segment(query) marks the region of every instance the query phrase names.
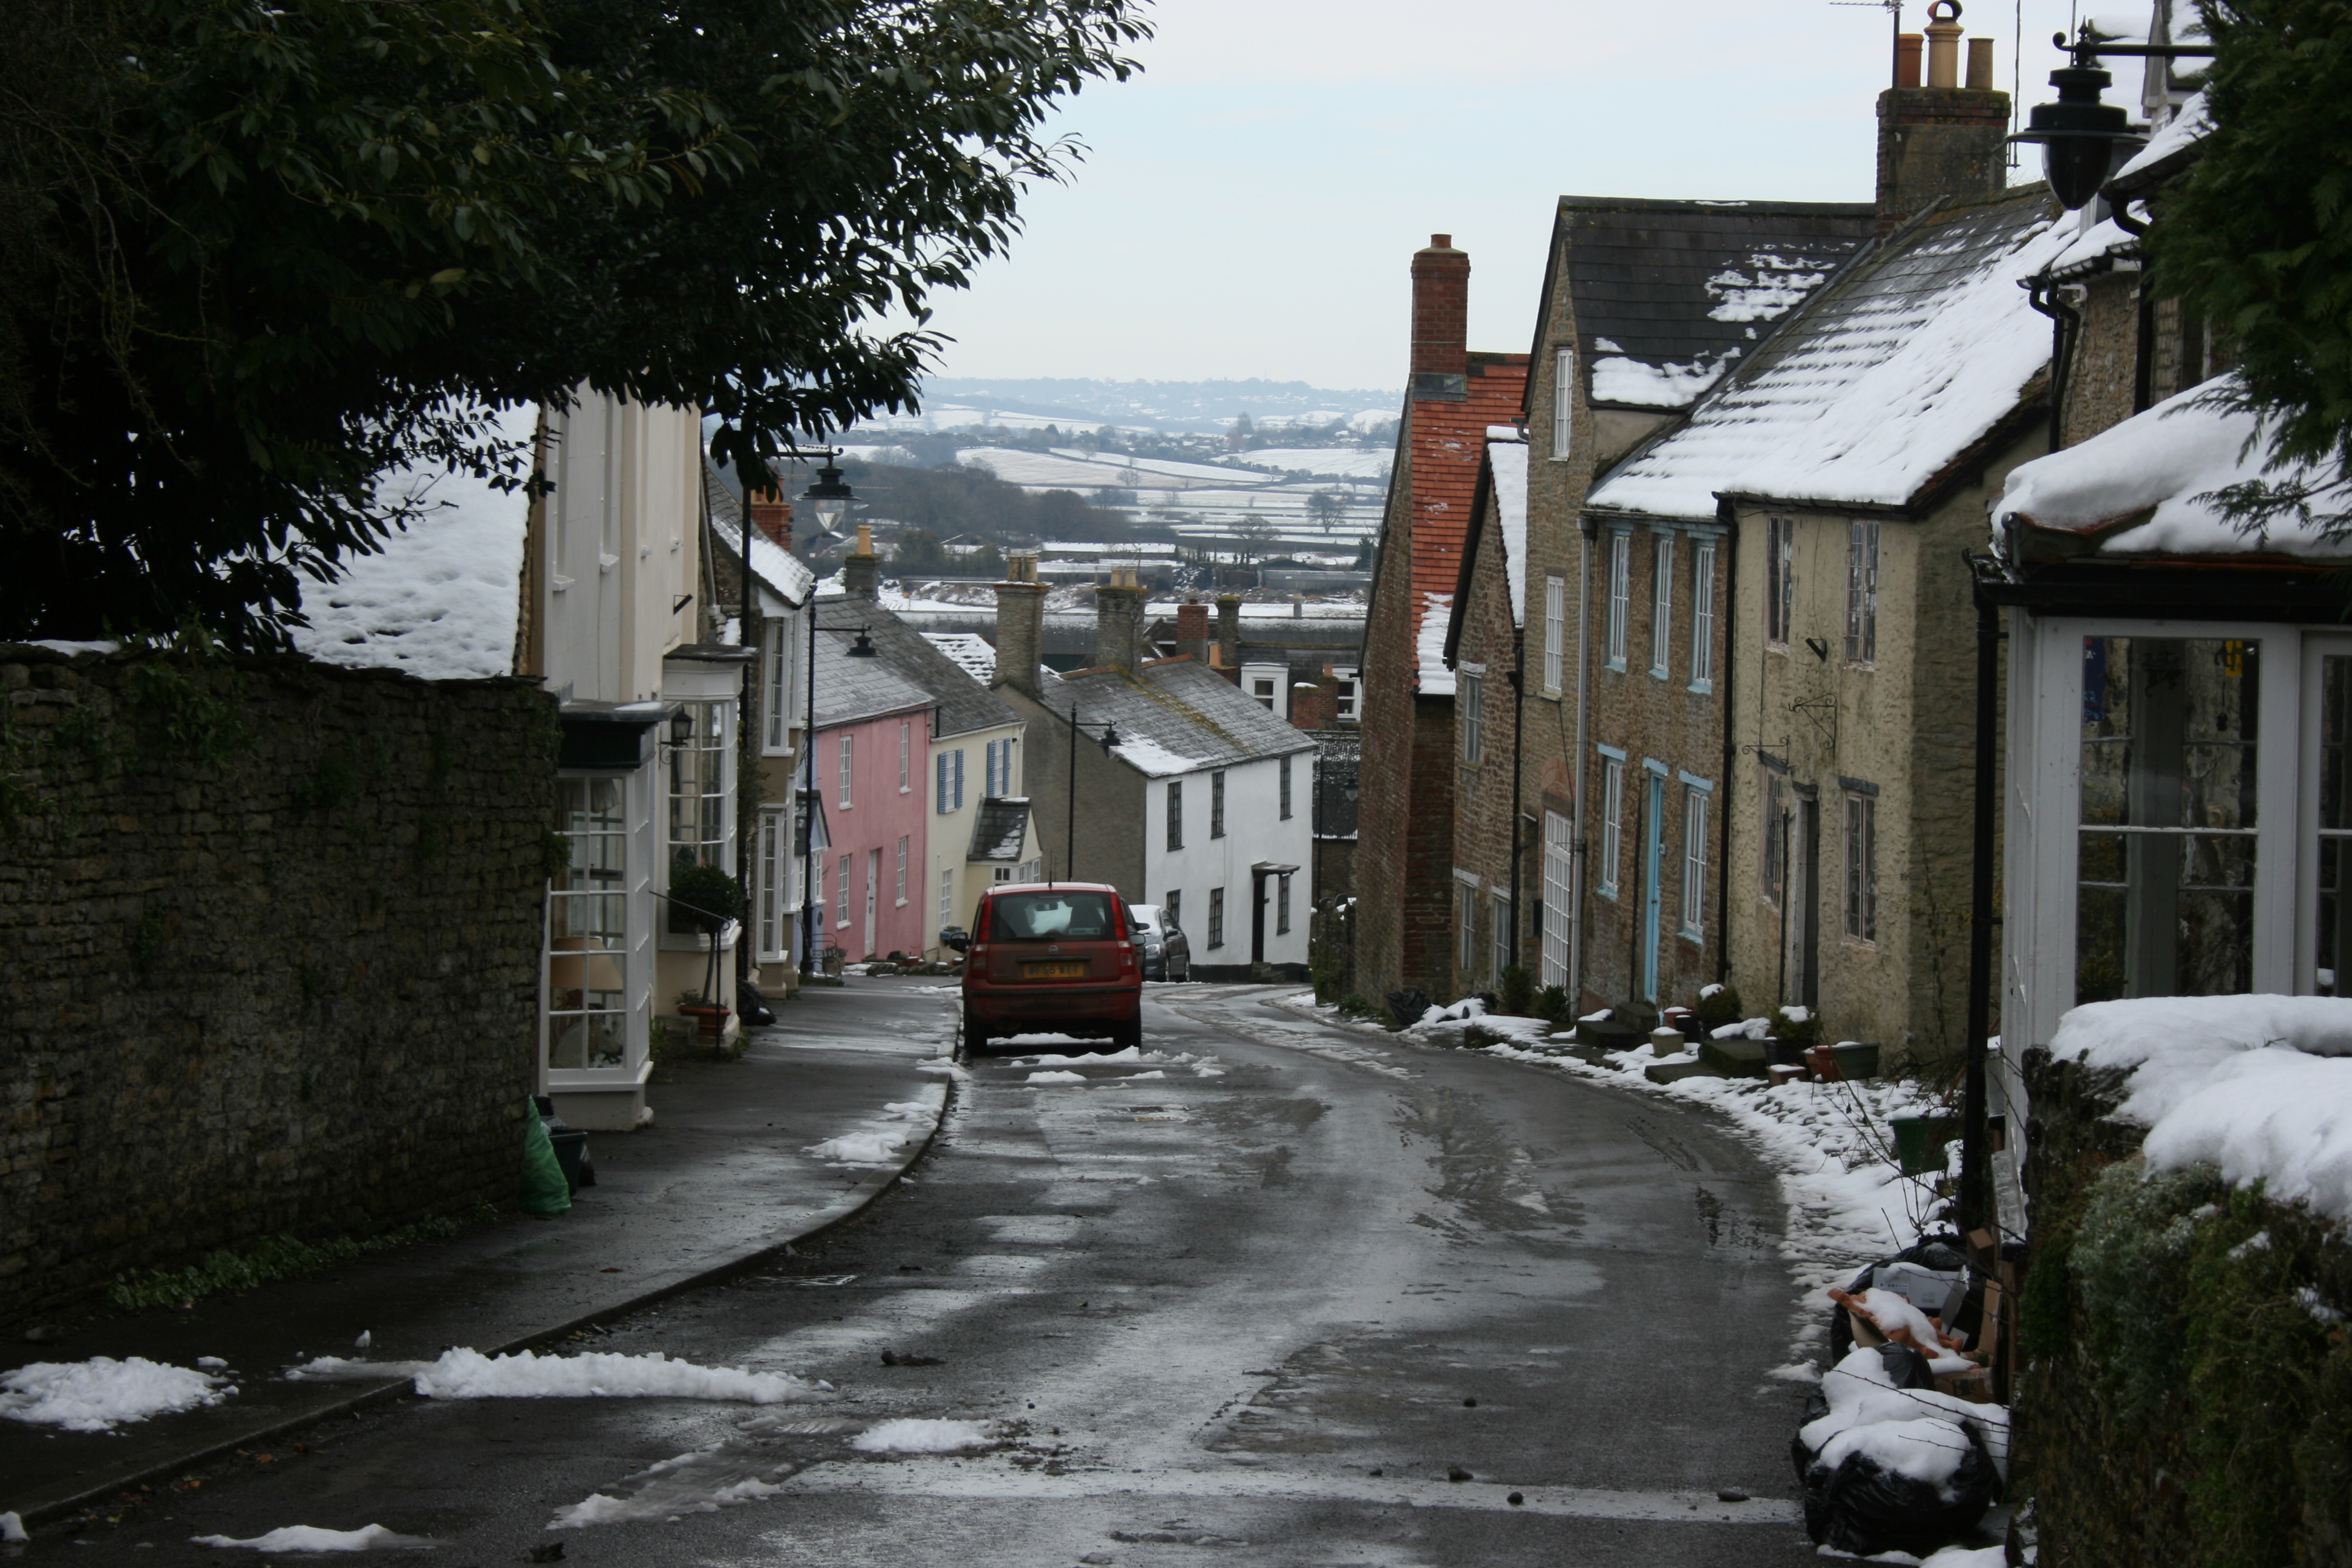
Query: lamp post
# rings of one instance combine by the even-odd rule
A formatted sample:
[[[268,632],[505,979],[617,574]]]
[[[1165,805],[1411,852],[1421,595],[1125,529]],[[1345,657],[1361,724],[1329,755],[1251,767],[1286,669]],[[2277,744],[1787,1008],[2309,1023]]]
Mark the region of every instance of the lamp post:
[[[804,981],[814,973],[819,911],[814,891],[813,837],[818,795],[815,777],[814,710],[814,663],[818,618],[813,573],[805,606],[808,619],[803,741],[807,795],[803,805],[800,847],[803,863],[803,936],[801,974]],[[831,532],[855,504],[854,489],[843,481],[833,459],[836,453],[829,447],[823,448],[825,460],[815,481],[803,493],[823,531]]]
[[[1091,733],[1097,726],[1077,721],[1076,712],[1077,702],[1074,692],[1067,716],[1070,732],[1068,755],[1065,871],[1066,879],[1075,879],[1075,784],[1077,766],[1077,739],[1081,731]],[[1114,721],[1102,723],[1098,742],[1106,756],[1112,754],[1119,741]]]

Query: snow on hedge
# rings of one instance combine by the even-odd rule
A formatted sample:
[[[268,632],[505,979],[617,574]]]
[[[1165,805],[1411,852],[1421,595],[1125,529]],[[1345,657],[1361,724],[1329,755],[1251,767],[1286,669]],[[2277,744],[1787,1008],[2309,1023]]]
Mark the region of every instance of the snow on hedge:
[[[2352,999],[2266,995],[2134,999],[2085,1005],[2064,1014],[2050,1045],[2053,1057],[2129,1073],[2120,1118],[2148,1128],[2144,1148],[2151,1169],[2174,1170],[2200,1163],[2214,1164],[2231,1185],[2263,1184],[2269,1198],[2304,1204],[2333,1221],[2352,1220]]]

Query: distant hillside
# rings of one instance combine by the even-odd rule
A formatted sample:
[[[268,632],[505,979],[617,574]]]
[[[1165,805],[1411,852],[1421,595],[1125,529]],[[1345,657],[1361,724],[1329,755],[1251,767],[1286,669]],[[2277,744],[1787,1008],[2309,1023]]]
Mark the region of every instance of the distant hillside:
[[[969,404],[1067,421],[1072,427],[1106,424],[1149,426],[1164,430],[1223,430],[1243,412],[1257,423],[1322,414],[1328,423],[1372,411],[1393,417],[1402,402],[1402,390],[1319,388],[1305,383],[1257,379],[1206,381],[1113,381],[1076,378],[1013,378],[927,377],[923,399],[927,409],[943,403]]]

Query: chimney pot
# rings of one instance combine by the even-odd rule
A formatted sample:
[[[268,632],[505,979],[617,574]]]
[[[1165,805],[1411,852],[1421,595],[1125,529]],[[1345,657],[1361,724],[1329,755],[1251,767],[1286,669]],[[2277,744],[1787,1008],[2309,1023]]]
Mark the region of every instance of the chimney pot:
[[[1899,89],[1918,89],[1921,83],[1923,37],[1917,34],[1900,34],[1896,41],[1896,58],[1895,86]]]
[[[870,600],[878,599],[879,562],[873,552],[869,524],[862,521],[857,524],[856,545],[852,552],[845,559],[843,568],[843,586],[846,595]]]
[[[1969,40],[1966,85],[1971,90],[1994,90],[1994,40],[1989,37],[1973,37]]]
[[[752,523],[781,548],[790,551],[793,516],[792,504],[773,489],[753,491],[747,499],[747,512]]]
[[[1199,663],[1206,665],[1210,618],[1208,606],[1196,601],[1188,601],[1178,605],[1176,642],[1178,655],[1190,657]]]
[[[1127,574],[1126,569],[1114,566],[1114,582],[1097,587],[1097,635],[1095,665],[1100,668],[1115,667],[1133,674],[1139,667],[1141,638],[1141,621],[1146,597],[1144,589],[1121,580]]]
[[[1934,0],[1929,8],[1930,20],[1924,29],[1927,46],[1927,86],[1932,89],[1954,89],[1959,86],[1958,65],[1958,46],[1962,34],[1961,26],[1948,16],[1940,20],[1936,17],[1939,7],[1950,4],[1950,0]],[[1953,4],[1952,11],[1956,16],[1958,7]]]

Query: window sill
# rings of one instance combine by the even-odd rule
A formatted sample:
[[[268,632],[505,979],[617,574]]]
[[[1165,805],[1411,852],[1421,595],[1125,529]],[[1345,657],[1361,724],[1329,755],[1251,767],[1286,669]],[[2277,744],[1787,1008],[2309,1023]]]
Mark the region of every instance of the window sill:
[[[1653,666],[1648,672],[1653,678],[1663,682],[1671,679],[1671,672],[1664,667]]]
[[[1603,886],[1595,889],[1594,892],[1600,897],[1607,899],[1613,902],[1619,901],[1620,890],[1613,887]]]
[[[1705,696],[1711,696],[1713,692],[1712,680],[1694,680],[1687,685],[1686,690],[1692,694]]]
[[[1852,673],[1873,673],[1875,668],[1874,660],[1860,660],[1848,658],[1842,663],[1845,670]]]
[[[898,898],[894,902],[894,908],[906,908],[908,900],[903,898]]]
[[[1547,689],[1537,693],[1540,698],[1556,702],[1562,700],[1562,691],[1556,689]]]
[[[1680,939],[1695,947],[1704,949],[1706,942],[1703,933],[1685,929],[1676,931]]]
[[[1626,672],[1628,666],[1624,660],[1612,658],[1605,660],[1602,667],[1604,670],[1616,673],[1622,674]]]

